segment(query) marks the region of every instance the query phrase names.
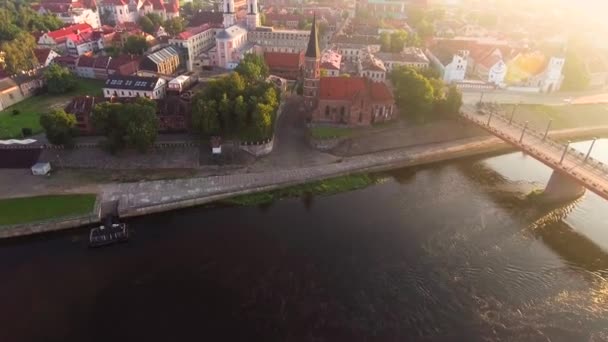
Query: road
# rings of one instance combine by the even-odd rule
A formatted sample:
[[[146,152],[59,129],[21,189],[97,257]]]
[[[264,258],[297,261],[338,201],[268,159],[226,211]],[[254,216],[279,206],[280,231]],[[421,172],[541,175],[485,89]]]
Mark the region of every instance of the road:
[[[518,92],[498,90],[481,92],[466,90],[463,93],[463,102],[466,104],[475,104],[481,99],[483,94],[483,102],[494,102],[504,104],[513,104],[517,103],[530,104],[555,105],[561,105],[569,103],[575,104],[598,103],[608,103],[608,93],[602,90],[586,92],[574,92],[570,93],[566,92],[553,93],[547,94]]]

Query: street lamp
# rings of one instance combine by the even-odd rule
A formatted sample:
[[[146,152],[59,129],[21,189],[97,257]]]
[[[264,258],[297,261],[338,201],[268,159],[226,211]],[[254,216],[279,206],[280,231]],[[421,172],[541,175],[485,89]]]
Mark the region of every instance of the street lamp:
[[[490,126],[490,121],[492,117],[493,112],[491,111],[490,111],[487,123],[487,126]]]
[[[594,145],[597,139],[598,138],[594,137],[591,144],[589,149],[585,157],[584,161],[588,161],[587,160],[589,157],[593,147],[594,147]]]
[[[483,96],[484,96],[484,92],[481,92],[479,103],[482,104]]]
[[[562,155],[559,163],[562,164],[563,161],[568,150],[569,146],[571,142],[572,141],[568,140],[563,153]]]
[[[548,134],[552,121],[552,119],[550,119],[548,123],[547,127],[542,140],[544,141],[546,138]]]
[[[525,124],[523,130],[522,128],[522,133],[519,140],[519,143],[521,143],[523,139],[524,135],[528,125],[528,121],[525,121]]]
[[[511,125],[514,117],[515,112],[519,105],[519,103],[516,103],[513,108],[509,122],[509,125]]]

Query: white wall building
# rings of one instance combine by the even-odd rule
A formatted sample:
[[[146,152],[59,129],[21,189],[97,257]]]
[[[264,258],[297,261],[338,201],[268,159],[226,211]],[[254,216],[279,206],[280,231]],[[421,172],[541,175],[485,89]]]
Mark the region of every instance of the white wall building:
[[[443,49],[431,50],[427,49],[427,55],[434,67],[438,69],[444,82],[449,83],[464,81],[467,69],[467,62],[469,51],[467,50],[458,50],[454,52]]]
[[[215,30],[205,23],[204,25],[194,27],[188,27],[186,30],[175,37],[169,39],[169,44],[173,45],[180,51],[184,51],[186,67],[188,71],[192,71],[197,59],[201,53],[211,48],[215,42]]]
[[[103,88],[103,93],[105,98],[117,97],[121,98],[136,97],[146,97],[152,99],[160,99],[165,97],[166,93],[167,81],[158,77],[123,76],[114,74],[109,76],[108,77]]]

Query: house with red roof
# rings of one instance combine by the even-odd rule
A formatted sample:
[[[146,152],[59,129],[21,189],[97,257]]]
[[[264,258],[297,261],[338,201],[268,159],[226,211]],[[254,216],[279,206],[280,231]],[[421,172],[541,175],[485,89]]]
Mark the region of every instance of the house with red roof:
[[[322,123],[341,124],[351,126],[363,126],[386,121],[391,120],[396,116],[394,100],[392,92],[384,82],[374,82],[364,77],[322,77],[319,84],[318,107],[313,113],[312,121],[318,123]]]
[[[142,17],[150,13],[158,14],[162,20],[167,20],[179,16],[179,0],[169,0],[166,2],[163,0],[103,0],[100,4],[101,13],[105,24],[121,24],[127,22],[137,22]]]
[[[359,60],[358,65],[358,70],[359,76],[366,77],[370,79],[375,82],[383,82],[386,78],[386,68],[381,60],[370,53],[366,51]]]
[[[321,57],[320,64],[321,74],[327,77],[335,77],[339,76],[341,68],[342,55],[336,51],[332,50],[327,50],[323,52]]]
[[[60,56],[59,54],[52,50],[48,48],[35,48],[34,53],[38,62],[40,66],[45,67],[49,65],[54,59]]]
[[[176,36],[169,39],[169,44],[174,46],[179,51],[183,52],[187,57],[185,61],[186,67],[188,71],[192,71],[195,66],[202,66],[201,54],[214,46],[215,42],[215,30],[208,24],[203,24],[198,26],[188,27],[182,32]]]
[[[475,44],[470,47],[469,50],[470,51],[467,62],[467,72],[469,76],[480,80],[489,83],[499,86],[504,84],[507,73],[507,66],[504,60],[500,48],[490,45]]]
[[[76,25],[71,25],[58,30],[46,32],[42,34],[39,38],[37,42],[39,48],[47,48],[59,51],[67,51],[66,41],[70,37],[83,33],[88,33],[93,32],[92,26],[88,24],[74,24]]]
[[[304,51],[297,53],[275,52],[264,52],[264,59],[269,68],[271,74],[287,79],[294,80],[298,79],[300,77],[302,68],[304,63]]]

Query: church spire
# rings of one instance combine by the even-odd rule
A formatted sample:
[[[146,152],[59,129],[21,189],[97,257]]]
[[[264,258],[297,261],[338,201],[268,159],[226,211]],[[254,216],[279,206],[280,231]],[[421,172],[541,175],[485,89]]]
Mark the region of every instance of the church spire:
[[[305,55],[305,57],[320,58],[320,51],[319,47],[317,31],[316,22],[316,13],[314,13],[313,16],[311,31],[307,48]]]

